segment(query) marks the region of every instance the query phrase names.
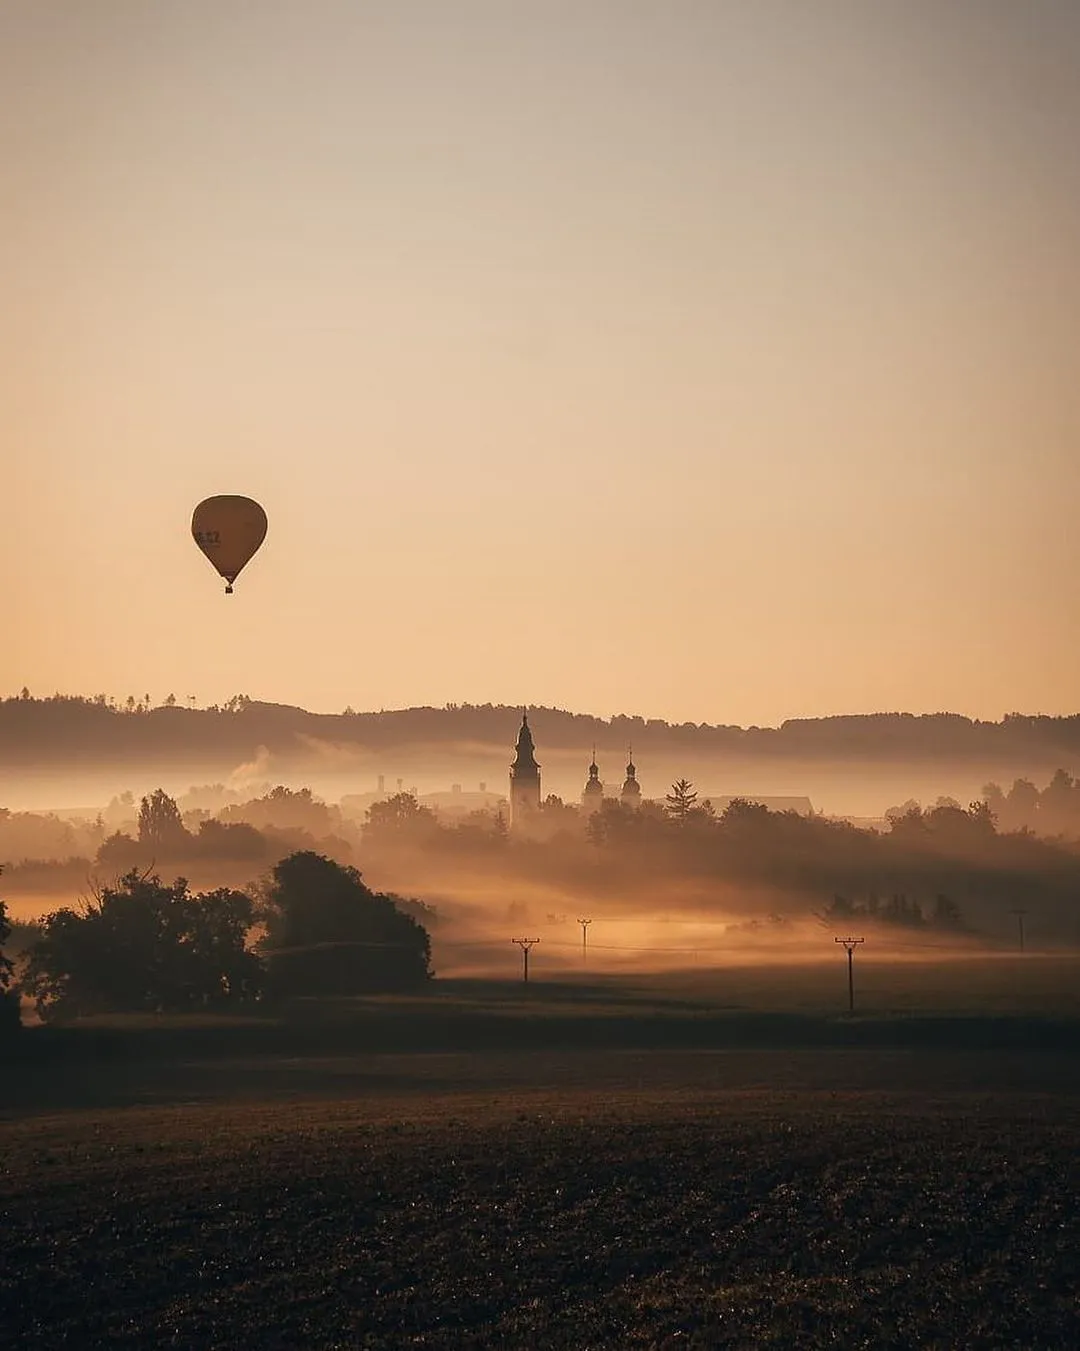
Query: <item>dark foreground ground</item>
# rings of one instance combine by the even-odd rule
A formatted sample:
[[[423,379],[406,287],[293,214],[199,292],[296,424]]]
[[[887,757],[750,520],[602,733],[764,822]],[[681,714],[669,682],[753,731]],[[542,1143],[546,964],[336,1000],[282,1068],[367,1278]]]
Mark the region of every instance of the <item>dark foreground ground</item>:
[[[778,1021],[691,1007],[598,1003],[588,1020],[552,996],[480,1012],[468,999],[390,1027],[387,1008],[295,1026],[114,1025],[29,1033],[0,1080],[0,1342],[15,1347],[354,1348],[829,1347],[1072,1348],[1080,1345],[1080,1044],[1069,1021],[947,1019],[915,1024]]]

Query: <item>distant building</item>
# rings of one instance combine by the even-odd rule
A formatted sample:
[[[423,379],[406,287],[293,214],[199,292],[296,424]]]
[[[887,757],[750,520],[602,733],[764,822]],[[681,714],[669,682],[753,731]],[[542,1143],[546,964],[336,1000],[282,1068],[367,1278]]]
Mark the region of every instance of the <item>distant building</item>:
[[[541,785],[540,766],[535,758],[533,741],[527,718],[527,711],[523,709],[523,718],[515,749],[515,758],[510,768],[510,825],[519,829],[539,813],[541,798]]]
[[[449,792],[435,791],[421,794],[418,799],[419,805],[434,811],[441,818],[463,817],[475,812],[494,812],[501,815],[505,808],[506,798],[500,795],[486,792],[486,785],[481,785],[479,792],[467,790],[455,784]]]
[[[540,767],[535,758],[535,746],[528,723],[527,711],[523,711],[522,723],[515,748],[515,758],[510,767],[510,825],[520,830],[526,826],[530,817],[539,811],[542,799],[541,790]],[[581,798],[581,809],[584,815],[590,815],[600,809],[604,800],[604,785],[600,777],[595,747]],[[620,796],[621,803],[636,809],[641,804],[641,789],[637,779],[631,752]]]
[[[528,820],[539,812],[542,801],[540,767],[535,757],[535,746],[528,722],[527,711],[523,711],[522,722],[515,748],[515,757],[510,768],[510,825],[519,829],[526,827]],[[805,817],[815,814],[811,801],[807,796],[785,796],[746,794],[701,794],[699,800],[710,800],[718,815],[736,798],[765,807],[772,812],[794,812]],[[581,813],[588,817],[600,809],[605,799],[595,745],[581,796]],[[642,790],[637,778],[637,769],[630,746],[624,780],[619,795],[619,802],[632,809],[637,809],[643,802]]]
[[[623,784],[620,795],[621,802],[628,807],[635,808],[639,806],[641,801],[641,788],[636,779],[636,767],[633,761],[632,746],[629,750],[629,758],[626,768],[626,777]]]
[[[582,793],[582,809],[587,815],[599,810],[604,800],[604,785],[599,776],[599,769],[596,759],[596,752],[594,747],[592,761],[588,768],[588,777]],[[640,785],[636,778],[636,767],[633,762],[631,748],[629,761],[626,767],[626,776],[621,789],[619,799],[624,806],[635,809],[640,805],[642,798]]]
[[[522,723],[515,748],[514,762],[510,767],[510,825],[518,830],[528,827],[530,818],[536,816],[541,806],[541,778],[533,736],[529,726],[529,712],[522,710]],[[604,786],[596,760],[596,746],[592,747],[592,763],[581,796],[581,809],[586,817],[602,808],[604,798]],[[626,777],[619,798],[626,807],[637,808],[641,803],[641,787],[639,783],[632,749],[626,768]]]
[[[603,784],[599,778],[599,769],[596,761],[595,748],[594,746],[592,760],[588,769],[588,778],[583,790],[581,800],[582,809],[585,814],[590,815],[601,808],[603,800]]]

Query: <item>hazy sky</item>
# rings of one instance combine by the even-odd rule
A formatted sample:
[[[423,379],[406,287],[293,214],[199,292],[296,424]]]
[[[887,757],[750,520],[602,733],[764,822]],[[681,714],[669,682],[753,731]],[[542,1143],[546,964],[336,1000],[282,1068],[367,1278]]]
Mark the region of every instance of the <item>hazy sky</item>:
[[[224,698],[237,691],[329,710],[488,699],[741,724],[848,710],[1076,711],[1080,700],[1080,3],[1068,0],[0,0],[0,425],[4,471],[2,689]],[[194,503],[219,491],[254,495],[270,516],[268,540],[229,598],[188,534]]]

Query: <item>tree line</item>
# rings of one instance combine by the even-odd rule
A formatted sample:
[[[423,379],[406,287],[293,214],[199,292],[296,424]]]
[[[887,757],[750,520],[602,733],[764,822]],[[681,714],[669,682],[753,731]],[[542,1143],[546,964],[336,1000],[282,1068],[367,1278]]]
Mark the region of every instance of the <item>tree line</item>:
[[[202,805],[183,810],[180,803],[160,788],[136,801],[130,792],[117,795],[93,821],[70,821],[48,814],[0,810],[0,860],[7,861],[10,879],[32,889],[37,881],[42,887],[65,877],[84,876],[98,869],[114,873],[159,864],[185,865],[205,871],[214,864],[267,865],[299,849],[314,849],[347,863],[353,856],[360,834],[338,809],[317,799],[308,788],[292,790],[280,785],[258,797],[244,801],[226,801],[216,812]],[[216,786],[191,790],[186,799],[198,802],[240,797]]]
[[[91,752],[101,764],[174,755],[205,759],[217,754],[248,758],[261,745],[273,752],[296,753],[304,736],[377,750],[403,745],[467,742],[505,748],[511,741],[521,710],[501,705],[466,703],[392,710],[317,714],[296,707],[259,702],[240,694],[207,708],[196,707],[191,697],[170,692],[154,701],[148,693],[123,697],[54,695],[39,699],[27,689],[0,701],[0,739],[13,763],[63,761]],[[1010,757],[1032,763],[1054,763],[1080,754],[1080,715],[1052,717],[1009,714],[999,721],[982,721],[951,713],[881,713],[787,720],[775,727],[669,721],[624,713],[605,718],[541,706],[529,712],[539,744],[583,751],[595,743],[602,753],[622,755],[628,743],[651,754],[726,755],[823,759],[995,761]]]
[[[162,1013],[233,1009],[305,996],[346,995],[417,987],[432,976],[430,936],[416,913],[432,913],[420,903],[369,889],[358,870],[308,850],[281,859],[262,886],[245,891],[223,888],[194,894],[183,876],[168,884],[157,873],[129,871],[112,885],[97,888],[79,904],[54,910],[33,927],[21,955],[17,980],[13,959],[4,953],[12,932],[0,901],[0,1009],[9,1029],[21,995],[30,998],[46,1022],[102,1013]]]
[[[391,875],[397,867],[416,873],[418,860],[428,860],[432,877],[492,875],[629,898],[645,907],[673,881],[694,880],[699,894],[721,886],[745,908],[775,909],[778,895],[803,914],[819,913],[830,897],[862,898],[866,918],[888,926],[966,928],[1000,938],[1015,931],[1011,911],[1021,902],[1038,910],[1044,941],[1080,943],[1080,842],[1043,839],[1026,830],[1001,830],[988,803],[978,800],[965,808],[947,801],[925,810],[914,803],[893,815],[883,831],[817,816],[773,811],[761,804],[735,798],[719,813],[683,778],[661,802],[644,802],[636,809],[610,798],[592,815],[551,795],[543,802],[531,832],[508,831],[505,819],[480,811],[450,825],[405,793],[372,807],[364,833],[364,855]]]
[[[1080,836],[1080,782],[1060,767],[1043,789],[1039,790],[1030,779],[1017,778],[1006,793],[997,783],[988,783],[983,791],[983,799],[1004,830],[1027,830],[1045,836]]]

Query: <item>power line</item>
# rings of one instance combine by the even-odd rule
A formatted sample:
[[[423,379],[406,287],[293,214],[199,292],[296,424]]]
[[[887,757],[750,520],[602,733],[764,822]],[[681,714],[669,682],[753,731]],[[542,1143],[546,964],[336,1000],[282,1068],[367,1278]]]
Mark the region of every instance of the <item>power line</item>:
[[[853,957],[856,946],[865,942],[865,938],[835,937],[833,942],[843,945],[847,953],[848,969],[849,1014],[854,1011]]]
[[[587,950],[644,953],[721,953],[734,956],[744,954],[751,949],[746,946],[734,945],[653,946],[607,944],[589,942]],[[433,941],[440,949],[498,947],[504,940],[495,939],[455,940],[444,941],[433,935]],[[955,951],[955,944],[946,943],[914,943],[896,942],[889,939],[888,948],[909,951]],[[580,950],[581,945],[574,940],[545,939],[549,947],[575,948]],[[783,960],[783,949],[771,951],[763,947],[757,950],[762,959],[775,955]],[[976,954],[980,957],[990,955],[981,951]]]
[[[523,956],[523,981],[528,984],[529,976],[529,953],[532,947],[540,941],[540,938],[531,939],[517,938],[510,941],[521,948]]]

